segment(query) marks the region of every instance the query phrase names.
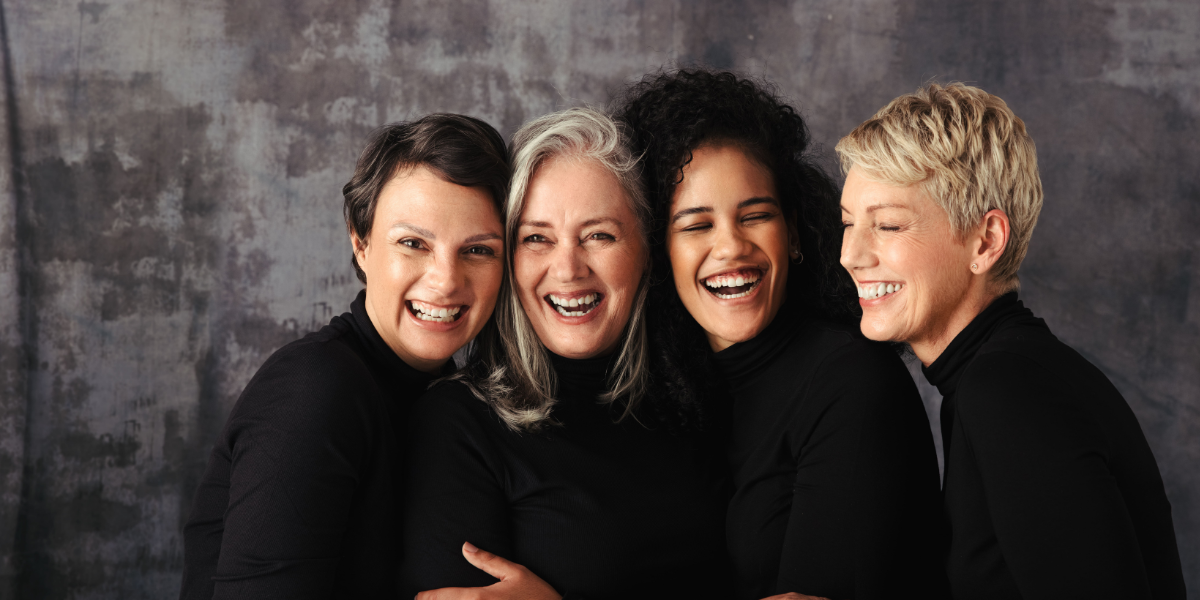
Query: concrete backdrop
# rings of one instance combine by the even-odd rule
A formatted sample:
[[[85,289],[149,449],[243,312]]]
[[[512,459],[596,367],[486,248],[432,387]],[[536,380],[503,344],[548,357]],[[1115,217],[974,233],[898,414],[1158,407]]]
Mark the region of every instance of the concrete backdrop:
[[[665,63],[699,62],[769,77],[809,117],[815,136],[826,148],[889,100],[931,78],[972,82],[1008,100],[1038,143],[1047,201],[1023,271],[1024,297],[1058,334],[1106,372],[1135,410],[1158,460],[1171,502],[1191,598],[1200,598],[1200,66],[1200,5],[1193,0],[1045,2],[1041,0],[832,0],[709,2],[592,1],[278,0],[2,0],[0,137],[0,598],[170,598],[176,594],[182,565],[180,529],[211,445],[242,386],[271,351],[342,312],[358,289],[340,216],[340,189],[368,132],[375,126],[436,110],[481,116],[509,136],[524,120],[571,104],[603,102],[623,83]]]

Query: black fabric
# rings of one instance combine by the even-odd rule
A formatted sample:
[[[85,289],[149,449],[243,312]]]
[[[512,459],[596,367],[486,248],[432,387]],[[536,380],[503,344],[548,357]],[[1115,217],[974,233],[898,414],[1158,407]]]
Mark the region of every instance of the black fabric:
[[[646,429],[632,418],[616,423],[621,407],[597,403],[610,363],[608,359],[575,360],[553,357],[560,385],[552,417],[561,424],[536,433],[517,433],[508,428],[487,404],[474,397],[462,382],[440,383],[419,402],[413,420],[421,426],[412,432],[404,525],[405,561],[401,570],[401,596],[407,598],[420,591],[450,586],[485,586],[497,581],[462,558],[461,547],[465,541],[526,566],[561,593],[592,600],[649,598],[728,597],[723,532],[725,499],[719,464],[707,464],[691,445],[664,432]]]
[[[737,598],[756,599],[779,593],[794,592],[839,600],[905,597],[935,598],[946,594],[940,561],[942,547],[939,478],[932,433],[919,395],[902,361],[889,347],[864,340],[855,330],[802,318],[786,304],[769,328],[754,339],[734,345],[714,355],[718,367],[730,384],[733,401],[728,453],[735,493],[728,509],[727,533],[730,554],[737,572]]]
[[[964,329],[924,373],[943,395],[942,423],[945,453],[945,508],[951,531],[947,571],[955,598],[987,600],[1071,598],[1118,599],[1184,599],[1185,591],[1169,505],[1157,465],[1134,414],[1104,374],[1053,335],[1012,293],[997,299]]]
[[[382,340],[364,311],[364,293],[360,293],[349,312],[333,319],[328,326],[286,346],[273,354],[253,377],[232,410],[195,495],[190,518],[184,529],[185,563],[181,599],[264,599],[395,598],[395,571],[399,562],[400,438],[411,402],[424,392],[433,375],[420,372],[405,364]]]

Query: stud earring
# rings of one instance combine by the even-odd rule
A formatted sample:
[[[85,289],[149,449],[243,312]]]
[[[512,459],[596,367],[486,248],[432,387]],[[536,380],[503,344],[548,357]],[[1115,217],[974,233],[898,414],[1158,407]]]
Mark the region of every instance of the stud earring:
[[[978,265],[974,263],[971,266],[971,270],[974,271],[978,269]]]

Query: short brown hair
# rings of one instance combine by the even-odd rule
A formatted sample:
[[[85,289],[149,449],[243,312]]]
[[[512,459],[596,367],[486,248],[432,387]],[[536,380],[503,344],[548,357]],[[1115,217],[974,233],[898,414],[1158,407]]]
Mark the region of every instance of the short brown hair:
[[[1001,209],[1009,218],[1011,237],[996,265],[993,280],[1006,291],[1019,287],[1018,273],[1043,203],[1043,191],[1038,170],[1035,146],[1024,125],[1003,100],[980,89],[955,82],[944,86],[933,83],[910,94],[898,97],[840,141],[836,147],[844,172],[857,164],[869,179],[901,186],[921,184],[930,198],[948,213],[952,230],[959,240],[980,223],[988,210]]]
[[[353,176],[343,188],[344,214],[348,229],[360,240],[365,240],[371,230],[377,200],[383,188],[400,170],[421,165],[429,168],[448,182],[467,187],[484,187],[489,193],[501,215],[510,172],[508,158],[503,139],[495,129],[481,120],[463,115],[438,113],[410,122],[388,124],[373,132],[357,163]],[[359,279],[365,284],[366,277],[352,253],[352,263]]]

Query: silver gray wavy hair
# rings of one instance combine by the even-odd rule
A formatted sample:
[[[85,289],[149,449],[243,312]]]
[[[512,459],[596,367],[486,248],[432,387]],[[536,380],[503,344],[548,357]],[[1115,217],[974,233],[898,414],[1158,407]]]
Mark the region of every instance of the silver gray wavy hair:
[[[557,378],[547,350],[538,337],[516,293],[512,277],[517,234],[530,182],[541,165],[551,158],[563,157],[596,162],[616,177],[638,221],[641,238],[647,249],[651,212],[641,178],[640,159],[632,153],[628,132],[608,115],[592,108],[573,108],[543,116],[524,125],[514,136],[510,152],[514,171],[505,205],[506,271],[494,315],[494,327],[480,334],[471,365],[460,377],[480,399],[488,403],[513,431],[533,431],[552,421],[551,412],[556,402]],[[647,393],[649,356],[644,314],[650,271],[648,257],[614,366],[608,377],[609,389],[597,399],[603,402],[625,401],[623,420]]]

